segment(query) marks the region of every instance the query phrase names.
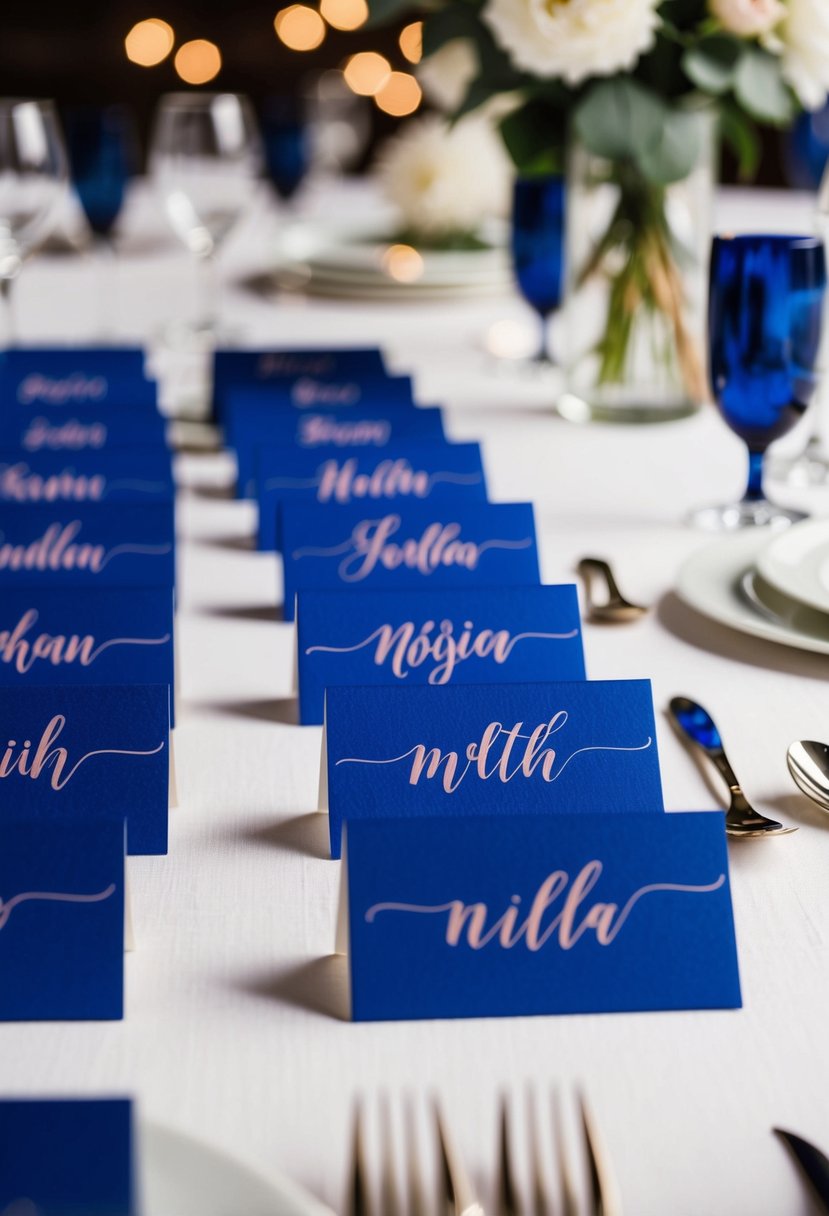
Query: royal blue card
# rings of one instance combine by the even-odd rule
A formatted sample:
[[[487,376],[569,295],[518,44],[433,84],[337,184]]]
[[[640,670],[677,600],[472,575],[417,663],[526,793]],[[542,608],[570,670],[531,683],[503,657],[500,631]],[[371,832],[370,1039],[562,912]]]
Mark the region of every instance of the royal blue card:
[[[339,377],[376,379],[387,375],[381,352],[376,348],[350,348],[328,349],[300,348],[302,349],[216,350],[214,357],[214,407],[217,417],[223,418],[223,399],[226,391],[231,385],[248,384],[272,385],[301,377],[312,377],[318,380],[332,380]]]
[[[356,1020],[477,1017],[741,1007],[741,999],[723,814],[714,812],[663,815],[596,813],[577,815],[354,820],[347,827],[347,907],[352,1016]]]
[[[539,584],[539,576],[533,508],[530,503],[470,503],[457,498],[384,509],[383,504],[332,508],[285,502],[281,507],[284,577],[284,619],[294,620],[295,594],[302,589],[419,589],[425,587],[465,587]]]
[[[125,834],[123,818],[95,819],[84,813],[68,819],[31,819],[12,804],[0,817],[0,1021],[120,1019],[123,1015],[123,976],[125,901]],[[9,1140],[0,1133],[0,1160]]]
[[[19,450],[26,453],[71,453],[96,452],[132,446],[167,448],[166,422],[158,412],[130,409],[116,410],[106,407],[91,408],[87,406],[65,412],[37,410],[30,411],[17,408],[0,410],[0,450]]]
[[[321,760],[320,809],[328,809],[332,857],[339,857],[342,822],[354,818],[382,819],[391,816],[454,816],[496,813],[504,815],[573,813],[606,810],[619,814],[664,811],[650,681],[636,680],[487,685],[328,687]]]
[[[11,817],[56,818],[69,824],[88,817],[111,818],[128,824],[127,844],[130,854],[166,854],[169,798],[170,734],[169,687],[145,684],[128,686],[64,686],[0,688],[0,779],[0,824]]]
[[[81,348],[39,348],[15,348],[0,355],[0,402],[7,408],[13,405],[34,409],[97,407],[156,407],[157,389],[155,381],[145,378],[143,352],[137,349]]]
[[[31,585],[144,586],[175,586],[174,503],[170,501],[148,504],[120,503],[103,506],[93,503],[66,503],[25,505],[0,503],[0,588]]]
[[[169,451],[159,446],[150,446],[70,453],[43,451],[30,454],[19,451],[0,453],[0,501],[17,503],[138,502],[169,501],[175,494]]]
[[[366,378],[349,378],[319,379],[308,375],[269,383],[228,385],[223,395],[223,408],[225,418],[239,413],[262,414],[266,419],[273,410],[293,409],[307,411],[337,409],[384,409],[413,407],[414,398],[411,378],[406,376]]]
[[[132,1103],[123,1099],[0,1099],[0,1211],[10,1216],[120,1216],[135,1216],[135,1174],[132,1131]]]
[[[408,442],[398,442],[380,451],[368,448],[346,453],[334,447],[301,452],[290,448],[258,449],[256,480],[259,514],[258,544],[261,550],[280,549],[281,542],[277,532],[278,507],[282,502],[295,500],[335,506],[361,502],[392,504],[460,496],[486,502],[486,484],[479,445],[475,443],[456,444]]]
[[[575,585],[551,586],[421,590],[413,591],[300,591],[297,610],[297,658],[300,720],[302,724],[322,724],[326,687],[334,685],[433,685],[577,681],[585,678],[579,607]]]
[[[445,441],[441,409],[434,407],[393,408],[386,410],[372,407],[354,411],[336,410],[303,412],[289,410],[273,411],[263,418],[260,412],[229,414],[225,430],[227,446],[235,451],[237,462],[237,494],[241,497],[256,497],[255,473],[259,459],[257,449],[261,447],[277,447],[314,450],[324,447],[336,447],[343,451],[357,449],[385,449],[394,441],[420,440],[439,443]]]
[[[93,685],[174,684],[173,594],[170,588],[94,588],[66,587],[56,594],[54,588],[6,588],[0,594],[0,687],[41,686],[67,683]]]

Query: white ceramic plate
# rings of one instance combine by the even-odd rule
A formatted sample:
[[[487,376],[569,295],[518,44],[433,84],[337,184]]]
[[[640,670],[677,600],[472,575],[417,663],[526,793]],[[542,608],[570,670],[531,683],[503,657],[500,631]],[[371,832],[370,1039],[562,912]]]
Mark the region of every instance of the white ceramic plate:
[[[767,582],[783,593],[820,612],[829,613],[829,519],[807,521],[791,526],[771,539],[758,555],[757,562],[758,571]]]
[[[333,1216],[328,1208],[287,1179],[264,1179],[219,1151],[180,1133],[152,1124],[141,1124],[139,1131],[139,1155],[142,1165],[140,1204],[144,1216]]]
[[[778,615],[769,609],[767,616],[761,608],[754,606],[743,589],[743,579],[753,574],[758,557],[768,543],[768,536],[761,528],[722,538],[698,551],[684,563],[678,574],[676,590],[684,601],[703,615],[746,634],[812,652],[829,654],[829,619],[822,629],[820,618],[809,617],[812,633],[795,628],[788,622],[793,618],[782,610]]]

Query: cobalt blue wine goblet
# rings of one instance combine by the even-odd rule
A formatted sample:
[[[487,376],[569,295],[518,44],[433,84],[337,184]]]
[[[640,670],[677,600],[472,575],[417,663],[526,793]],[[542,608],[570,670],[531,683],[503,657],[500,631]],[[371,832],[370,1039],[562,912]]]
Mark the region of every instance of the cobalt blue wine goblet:
[[[519,177],[514,183],[511,242],[514,273],[521,294],[537,313],[541,323],[541,340],[536,360],[541,363],[553,364],[549,345],[548,324],[550,316],[559,308],[562,299],[564,262],[564,218],[565,194],[564,179],[556,174],[534,177]]]
[[[743,500],[730,506],[705,508],[692,519],[707,528],[733,529],[762,524],[787,524],[804,516],[774,504],[765,497],[762,481],[765,454],[770,444],[790,430],[804,414],[815,390],[826,281],[826,263],[823,243],[815,236],[743,235],[713,239],[709,289],[709,369],[712,393],[725,423],[747,444],[749,461],[748,483]]]
[[[134,121],[130,109],[120,105],[86,106],[70,109],[64,117],[72,182],[95,237],[109,241],[116,221],[122,208],[129,179],[135,170],[136,144]]]
[[[300,99],[288,97],[269,97],[265,102],[262,113],[261,125],[266,172],[280,198],[286,202],[293,198],[306,176],[310,163],[310,142]]]

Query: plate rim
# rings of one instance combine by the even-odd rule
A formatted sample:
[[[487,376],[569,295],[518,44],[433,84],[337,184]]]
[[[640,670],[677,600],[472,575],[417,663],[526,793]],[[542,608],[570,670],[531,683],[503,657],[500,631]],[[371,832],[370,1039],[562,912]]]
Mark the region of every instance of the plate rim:
[[[829,590],[824,590],[822,596],[809,589],[783,582],[779,575],[779,559],[773,558],[773,551],[796,531],[822,529],[825,533],[825,538],[821,545],[812,547],[805,558],[793,568],[795,572],[800,572],[804,561],[813,561],[816,548],[826,548],[825,559],[829,559],[829,518],[817,518],[803,521],[794,525],[778,535],[768,539],[767,543],[758,555],[756,563],[757,569],[761,576],[778,591],[801,604],[820,612],[829,615]]]

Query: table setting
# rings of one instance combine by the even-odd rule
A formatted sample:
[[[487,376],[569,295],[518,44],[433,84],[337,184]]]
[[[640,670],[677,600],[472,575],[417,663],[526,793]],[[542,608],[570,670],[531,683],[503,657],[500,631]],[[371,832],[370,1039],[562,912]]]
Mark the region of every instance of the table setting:
[[[264,23],[281,54],[315,57],[343,38],[340,65],[263,96],[232,91],[232,44],[186,41],[161,17],[125,26],[124,69],[161,82],[147,123],[129,107],[0,98],[0,1056],[0,1216],[491,1216],[829,1212],[825,938],[829,915],[829,483],[822,474],[827,342],[824,189],[717,185],[717,130],[744,177],[759,165],[758,126],[786,128],[821,109],[829,92],[829,21],[818,0],[571,0],[539,10],[522,0],[441,0],[424,13],[403,0],[366,0],[358,14],[330,1],[286,6]]]

